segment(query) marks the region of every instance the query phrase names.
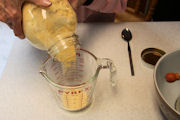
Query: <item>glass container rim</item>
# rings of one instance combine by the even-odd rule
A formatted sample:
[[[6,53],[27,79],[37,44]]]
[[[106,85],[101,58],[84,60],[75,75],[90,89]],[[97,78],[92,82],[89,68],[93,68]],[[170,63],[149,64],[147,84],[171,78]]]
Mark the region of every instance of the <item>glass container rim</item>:
[[[82,86],[86,86],[86,84],[87,84],[94,81],[96,79],[99,72],[101,68],[102,67],[97,64],[97,68],[95,73],[91,78],[84,82],[80,84],[76,85],[68,85],[58,84],[52,81],[53,80],[49,77],[48,76],[44,71],[43,69],[46,64],[48,60],[53,59],[49,56],[42,64],[40,67],[40,74],[44,77],[45,77],[47,81],[51,84],[56,87],[67,88],[65,89],[70,88],[70,89],[75,88],[73,89],[77,88],[75,89],[82,87]],[[97,63],[98,58],[92,53],[86,50],[81,48],[80,50],[79,48],[79,50],[84,52],[88,54],[93,58],[94,58],[94,59]]]

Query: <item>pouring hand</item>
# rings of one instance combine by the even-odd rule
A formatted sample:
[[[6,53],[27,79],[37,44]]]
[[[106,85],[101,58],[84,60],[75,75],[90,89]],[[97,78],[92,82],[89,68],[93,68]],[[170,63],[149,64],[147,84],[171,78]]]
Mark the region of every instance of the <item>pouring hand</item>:
[[[25,37],[23,32],[22,23],[22,15],[21,11],[23,3],[26,2],[31,2],[37,5],[47,7],[51,5],[51,2],[48,0],[0,0],[0,21],[1,21],[7,24],[10,28],[14,30],[15,35],[22,39]]]

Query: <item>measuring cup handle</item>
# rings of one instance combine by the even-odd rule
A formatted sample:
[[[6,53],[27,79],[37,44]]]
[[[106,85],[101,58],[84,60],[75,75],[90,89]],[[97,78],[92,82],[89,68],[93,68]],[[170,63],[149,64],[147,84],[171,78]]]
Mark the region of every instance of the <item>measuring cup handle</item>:
[[[99,66],[103,69],[109,69],[110,71],[110,80],[111,84],[113,87],[116,86],[116,80],[117,82],[116,75],[116,68],[112,60],[107,58],[98,58],[97,61]]]

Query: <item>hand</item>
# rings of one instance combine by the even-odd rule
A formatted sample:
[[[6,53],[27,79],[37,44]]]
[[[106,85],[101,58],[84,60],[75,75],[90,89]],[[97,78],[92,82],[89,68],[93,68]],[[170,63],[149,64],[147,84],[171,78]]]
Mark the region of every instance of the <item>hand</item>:
[[[14,30],[15,35],[22,39],[25,38],[23,31],[22,24],[22,11],[21,13],[22,6],[24,2],[31,2],[37,5],[47,7],[51,5],[51,2],[48,0],[0,0],[0,21],[4,22],[4,23],[8,24],[9,27]]]

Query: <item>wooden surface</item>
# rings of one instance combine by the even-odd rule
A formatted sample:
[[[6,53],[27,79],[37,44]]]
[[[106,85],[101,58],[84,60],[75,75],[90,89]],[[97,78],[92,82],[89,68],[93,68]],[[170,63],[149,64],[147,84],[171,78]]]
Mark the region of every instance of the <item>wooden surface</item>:
[[[127,21],[132,22],[147,21],[151,21],[152,17],[153,14],[156,7],[156,5],[158,1],[159,0],[128,0],[127,7],[126,11],[123,13],[116,14],[116,18],[115,20],[116,22],[120,22],[124,21],[129,22]]]

